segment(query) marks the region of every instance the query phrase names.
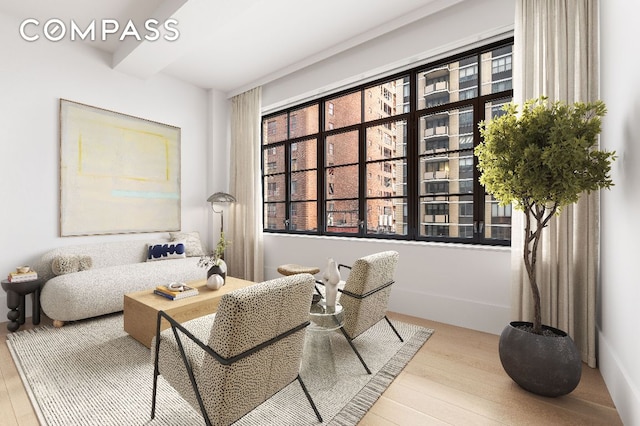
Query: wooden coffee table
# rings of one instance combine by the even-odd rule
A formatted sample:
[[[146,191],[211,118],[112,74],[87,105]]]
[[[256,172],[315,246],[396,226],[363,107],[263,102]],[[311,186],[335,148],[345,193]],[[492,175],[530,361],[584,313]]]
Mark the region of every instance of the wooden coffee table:
[[[170,300],[153,293],[153,289],[125,294],[124,299],[124,330],[134,338],[150,349],[152,339],[156,334],[157,317],[158,311],[164,311],[180,323],[216,312],[219,303],[222,296],[235,290],[255,284],[254,282],[227,276],[224,286],[218,290],[211,290],[206,287],[206,280],[193,281],[186,284],[199,290],[199,295],[179,300]],[[169,327],[169,323],[163,319],[161,326],[162,331]]]

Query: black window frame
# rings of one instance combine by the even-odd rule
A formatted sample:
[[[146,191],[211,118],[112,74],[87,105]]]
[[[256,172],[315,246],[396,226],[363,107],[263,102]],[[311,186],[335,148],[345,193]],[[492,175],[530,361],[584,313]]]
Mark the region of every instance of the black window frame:
[[[421,153],[419,135],[420,118],[433,113],[456,110],[462,112],[469,108],[474,112],[471,130],[474,148],[480,141],[478,123],[484,119],[486,103],[514,97],[512,88],[496,93],[482,94],[482,73],[487,71],[482,68],[482,54],[503,48],[512,50],[513,38],[508,38],[380,79],[267,114],[262,117],[263,128],[276,117],[293,113],[314,105],[318,106],[318,133],[288,138],[276,142],[264,144],[265,134],[261,146],[263,195],[266,178],[270,176],[265,170],[264,154],[267,150],[284,145],[284,170],[285,184],[282,190],[287,190],[284,199],[273,203],[284,204],[285,217],[283,226],[266,223],[267,201],[263,201],[263,229],[265,233],[273,233],[342,236],[360,238],[442,242],[496,246],[510,246],[511,239],[495,239],[485,235],[484,227],[486,210],[486,194],[479,182],[479,172],[477,168],[477,157],[473,154],[473,176],[472,181],[473,193],[460,193],[460,199],[468,200],[473,197],[473,224],[465,220],[464,226],[473,226],[473,237],[450,237],[440,224],[432,224],[438,235],[431,236],[421,235],[420,228],[421,203],[420,186],[425,184],[418,179]],[[368,199],[387,198],[387,193],[380,197],[375,194],[368,194],[365,183],[367,179],[367,166],[373,162],[367,160],[367,129],[402,121],[406,123],[406,152],[400,158],[405,158],[405,193],[397,199],[406,213],[406,221],[403,232],[396,234],[367,233],[366,203]],[[358,202],[359,228],[357,233],[328,231],[328,213],[336,211],[328,206],[335,206],[335,200],[326,198],[325,170],[336,166],[325,165],[326,137],[355,130],[358,134],[359,153],[358,168]],[[315,138],[317,146],[316,164],[317,178],[316,199],[317,227],[308,230],[291,229],[291,161],[291,149],[296,143]],[[442,103],[430,104],[419,110],[417,88],[419,74],[432,67],[445,66],[452,62],[473,58],[477,58],[476,66],[477,94],[474,98]],[[365,121],[365,95],[368,89],[388,82],[401,80],[405,75],[408,79],[409,93],[409,107],[407,112],[406,98],[398,105],[400,111],[395,115]],[[362,118],[359,123],[337,128],[329,124],[328,110],[339,97],[357,93],[361,93],[362,101],[360,106]],[[434,196],[459,196],[452,193],[438,194]],[[466,147],[458,152],[468,154],[470,147]],[[487,72],[492,75],[492,61]],[[469,208],[464,207],[465,215],[467,219]],[[406,80],[403,86],[405,96],[407,84]],[[383,162],[389,159],[383,158],[375,161]],[[275,209],[270,205],[269,212]],[[465,235],[471,232],[469,227]]]

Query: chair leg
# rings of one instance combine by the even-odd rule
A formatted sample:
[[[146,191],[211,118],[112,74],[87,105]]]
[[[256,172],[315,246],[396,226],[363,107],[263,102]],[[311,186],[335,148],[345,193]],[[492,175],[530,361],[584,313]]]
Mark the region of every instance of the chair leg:
[[[151,419],[155,418],[156,401],[157,393],[157,385],[159,373],[159,353],[160,339],[158,333],[156,335],[155,349],[154,366],[153,392],[152,401],[151,415]]]
[[[301,386],[303,391],[311,406],[316,415],[319,422],[322,424],[323,420],[312,398],[302,380],[300,376],[298,374],[297,379]]]
[[[386,315],[385,314],[385,319],[389,325],[395,333],[401,342],[404,342],[403,338],[401,337],[399,333],[393,325]]]
[[[367,374],[371,374],[371,372],[367,365],[358,351],[352,342],[352,340],[348,335],[342,326],[340,329],[341,333],[342,332],[350,346],[361,362],[367,373]]]
[[[156,417],[156,395],[158,388],[158,373],[153,373],[153,399],[151,403],[151,420],[155,419]]]

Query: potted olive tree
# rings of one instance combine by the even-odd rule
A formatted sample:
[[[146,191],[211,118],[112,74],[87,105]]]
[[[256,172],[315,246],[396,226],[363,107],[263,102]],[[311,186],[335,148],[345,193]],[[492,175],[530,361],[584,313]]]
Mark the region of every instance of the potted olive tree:
[[[542,324],[540,293],[536,277],[537,254],[543,231],[553,216],[559,214],[564,207],[578,201],[582,193],[611,187],[610,167],[616,153],[597,149],[597,137],[601,130],[601,119],[607,111],[603,102],[565,104],[561,102],[550,102],[545,96],[525,102],[521,112],[514,103],[505,106],[502,115],[479,125],[483,141],[475,149],[481,174],[480,183],[502,205],[512,204],[514,208],[525,212],[525,229],[523,258],[532,294],[534,315],[533,322],[513,322],[506,327],[500,338],[500,358],[505,370],[514,381],[527,390],[541,395],[556,396],[567,394],[577,386],[581,373],[581,357],[571,338],[562,331]]]

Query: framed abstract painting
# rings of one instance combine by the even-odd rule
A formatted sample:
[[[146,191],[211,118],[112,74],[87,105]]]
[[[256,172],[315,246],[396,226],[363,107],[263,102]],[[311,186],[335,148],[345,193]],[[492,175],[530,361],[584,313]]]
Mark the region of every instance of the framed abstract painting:
[[[180,128],[62,99],[60,103],[60,236],[69,236],[174,231],[180,230],[181,212]]]

